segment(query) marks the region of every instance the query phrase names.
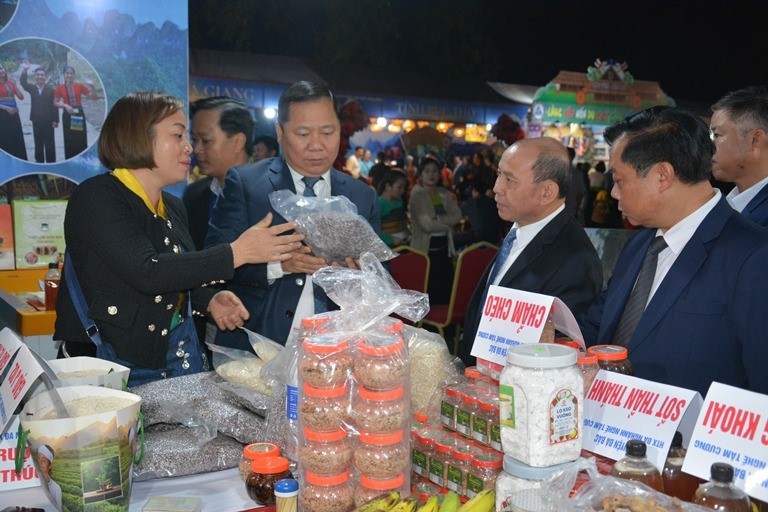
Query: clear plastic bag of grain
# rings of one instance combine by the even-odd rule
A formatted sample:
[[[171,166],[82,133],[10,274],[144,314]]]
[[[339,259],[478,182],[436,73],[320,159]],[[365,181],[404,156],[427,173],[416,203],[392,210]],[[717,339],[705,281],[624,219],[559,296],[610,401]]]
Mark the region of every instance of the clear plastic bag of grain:
[[[219,346],[211,343],[207,343],[213,354],[213,363],[216,373],[228,382],[246,389],[251,392],[263,395],[272,395],[272,387],[261,377],[261,370],[265,364],[263,360],[251,352]]]
[[[425,408],[429,410],[439,409],[441,399],[446,384],[454,381],[463,374],[464,366],[461,360],[451,355],[444,339],[437,334],[422,329],[404,325],[403,334],[408,347],[410,364],[411,405],[413,411]]]
[[[275,211],[288,221],[295,221],[299,224],[296,231],[305,235],[305,243],[312,248],[313,254],[324,259],[330,264],[335,262],[342,263],[348,258],[359,259],[363,253],[371,253],[380,261],[386,261],[396,256],[374,230],[366,219],[358,214],[356,205],[345,196],[319,197],[303,197],[287,190],[280,190],[270,194],[270,202]]]

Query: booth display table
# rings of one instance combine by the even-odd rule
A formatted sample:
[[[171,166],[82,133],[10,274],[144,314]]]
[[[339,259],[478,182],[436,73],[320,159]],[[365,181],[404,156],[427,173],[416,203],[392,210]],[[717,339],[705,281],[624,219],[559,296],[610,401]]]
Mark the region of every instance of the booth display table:
[[[16,332],[31,349],[46,359],[55,359],[57,354],[57,348],[52,338],[56,317],[55,311],[38,311],[24,300],[34,292],[40,292],[39,282],[43,280],[47,269],[28,270],[0,271],[0,328],[7,326]]]

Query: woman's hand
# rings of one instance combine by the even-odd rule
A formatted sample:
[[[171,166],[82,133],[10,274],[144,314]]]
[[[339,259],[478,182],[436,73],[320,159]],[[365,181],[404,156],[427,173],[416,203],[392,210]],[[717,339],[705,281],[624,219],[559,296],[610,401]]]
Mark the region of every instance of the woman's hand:
[[[230,291],[224,290],[215,294],[209,303],[208,307],[208,311],[219,329],[224,330],[233,330],[243,325],[250,315],[241,301],[235,294]]]
[[[230,244],[233,252],[234,267],[237,268],[244,264],[250,264],[285,261],[291,258],[293,252],[301,248],[301,241],[305,237],[300,234],[282,234],[288,231],[294,230],[297,226],[296,221],[270,227],[273,215],[269,213],[261,221],[241,234],[239,238]]]

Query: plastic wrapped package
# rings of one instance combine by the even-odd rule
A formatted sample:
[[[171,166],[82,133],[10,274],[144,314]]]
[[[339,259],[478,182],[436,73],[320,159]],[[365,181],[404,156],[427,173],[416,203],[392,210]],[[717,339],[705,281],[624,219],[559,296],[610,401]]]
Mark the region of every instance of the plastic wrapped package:
[[[359,259],[363,253],[371,253],[380,261],[386,261],[396,256],[376,233],[366,219],[357,213],[357,207],[345,196],[334,196],[326,198],[300,196],[287,190],[281,190],[269,194],[271,204],[275,211],[288,221],[295,221],[299,224],[296,231],[305,235],[305,243],[312,248],[313,254],[324,259],[330,263],[337,262],[342,263],[348,258]]]
[[[272,392],[272,387],[261,377],[261,370],[266,363],[257,356],[249,352],[208,343],[209,347],[213,353],[213,363],[215,371],[225,380],[230,383],[242,387],[255,394],[269,396]]]
[[[195,434],[187,427],[162,424],[145,427],[144,456],[141,464],[134,466],[134,481],[180,476],[216,471],[238,466],[242,456],[243,444],[221,434],[201,446],[196,443]]]
[[[219,432],[235,439],[241,443],[246,444],[265,441],[264,436],[264,430],[267,419],[226,401],[203,398],[192,399],[188,405],[196,414],[206,422],[215,425]]]
[[[423,408],[430,410],[439,410],[442,394],[446,384],[456,380],[463,374],[464,364],[460,359],[451,355],[443,338],[437,334],[418,328],[404,326],[403,335],[407,342],[409,351],[411,384],[411,404],[414,411]]]

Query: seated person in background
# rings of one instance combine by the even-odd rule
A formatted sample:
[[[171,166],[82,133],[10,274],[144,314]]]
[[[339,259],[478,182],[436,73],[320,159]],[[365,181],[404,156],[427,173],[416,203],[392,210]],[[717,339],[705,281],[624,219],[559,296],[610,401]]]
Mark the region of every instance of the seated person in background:
[[[407,185],[407,179],[402,170],[396,168],[386,171],[377,188],[379,196],[379,204],[381,212],[381,221],[382,229],[381,238],[391,247],[407,244],[410,238],[407,225],[408,220],[403,198]]]
[[[710,138],[710,130],[698,116],[680,109],[665,107],[654,107],[632,115],[605,130],[605,140],[611,146],[609,168],[615,182],[611,193],[631,223],[645,227],[627,242],[619,257],[608,287],[578,321],[587,344],[618,344],[626,346],[637,377],[694,390],[704,395],[713,381],[768,394],[768,373],[765,369],[768,353],[765,335],[768,330],[768,231],[737,213],[709,182],[715,145]]]
[[[462,214],[468,219],[470,231],[465,233],[459,233],[454,236],[454,245],[458,248],[471,245],[480,241],[484,241],[498,246],[502,227],[502,222],[499,216],[495,201],[488,197],[486,185],[482,182],[474,182],[471,186],[471,197],[461,205]]]

